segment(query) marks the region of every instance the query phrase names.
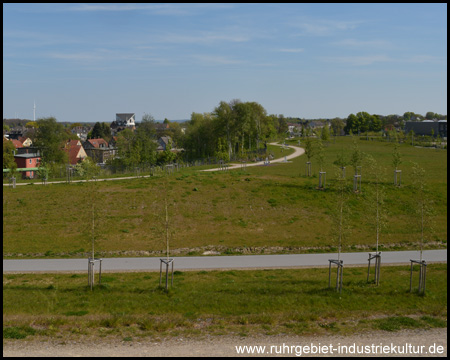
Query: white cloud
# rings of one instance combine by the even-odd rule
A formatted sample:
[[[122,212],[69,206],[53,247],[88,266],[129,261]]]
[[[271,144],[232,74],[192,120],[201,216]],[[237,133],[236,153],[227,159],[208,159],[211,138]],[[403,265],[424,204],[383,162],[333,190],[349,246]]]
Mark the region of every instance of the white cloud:
[[[205,65],[229,65],[240,64],[244,63],[242,61],[229,58],[221,56],[207,55],[193,55],[192,58],[193,58]]]
[[[322,36],[327,36],[332,35],[336,33],[336,31],[353,30],[363,21],[344,21],[322,20],[310,20],[304,21],[300,20],[292,26],[298,27],[304,31],[301,35]]]
[[[332,57],[322,58],[323,61],[328,62],[347,64],[358,66],[362,66],[371,65],[378,62],[388,62],[393,60],[385,55],[370,55],[368,56],[359,56],[337,57]]]
[[[442,63],[447,60],[446,59],[442,57],[426,55],[417,55],[409,57],[405,60],[404,59],[405,62],[416,63]]]
[[[168,3],[164,4],[153,4],[137,3],[121,4],[118,3],[114,4],[79,4],[69,7],[70,11],[88,12],[99,11],[115,12],[134,11],[148,11],[160,15],[183,15],[196,14],[195,10],[206,9],[217,9],[228,8],[232,6],[232,4],[175,4]]]
[[[299,53],[304,51],[304,49],[302,48],[282,48],[284,49],[280,49],[277,51],[288,53]]]
[[[389,48],[393,46],[390,42],[382,40],[365,40],[347,39],[343,39],[343,40],[332,43],[332,45],[347,47],[360,48],[360,47],[379,48]]]
[[[165,43],[172,43],[189,44],[193,43],[197,44],[212,43],[220,41],[229,42],[246,42],[250,40],[250,38],[246,36],[240,35],[228,35],[220,33],[215,33],[210,32],[201,34],[194,35],[172,34],[167,34],[155,37],[154,40],[158,42]]]

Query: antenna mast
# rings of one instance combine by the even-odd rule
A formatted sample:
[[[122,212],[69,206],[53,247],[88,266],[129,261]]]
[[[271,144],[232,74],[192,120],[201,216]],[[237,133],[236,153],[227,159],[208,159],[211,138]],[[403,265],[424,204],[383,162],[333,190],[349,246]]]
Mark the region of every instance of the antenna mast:
[[[35,112],[36,108],[35,101],[34,101],[33,116],[33,121],[35,121]]]

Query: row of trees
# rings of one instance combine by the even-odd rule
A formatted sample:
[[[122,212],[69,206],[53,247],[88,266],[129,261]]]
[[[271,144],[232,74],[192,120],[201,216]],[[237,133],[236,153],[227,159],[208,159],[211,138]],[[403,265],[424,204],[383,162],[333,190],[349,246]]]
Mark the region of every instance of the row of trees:
[[[392,129],[395,127],[403,128],[406,121],[417,121],[437,119],[438,120],[446,120],[447,116],[432,112],[427,112],[425,116],[411,112],[405,112],[403,116],[395,115],[388,115],[386,116],[374,114],[370,114],[366,112],[357,112],[359,113],[349,115],[346,120],[346,124],[344,128],[345,134],[356,133],[363,133],[369,131],[377,132],[387,128]],[[339,120],[338,118],[333,120]]]

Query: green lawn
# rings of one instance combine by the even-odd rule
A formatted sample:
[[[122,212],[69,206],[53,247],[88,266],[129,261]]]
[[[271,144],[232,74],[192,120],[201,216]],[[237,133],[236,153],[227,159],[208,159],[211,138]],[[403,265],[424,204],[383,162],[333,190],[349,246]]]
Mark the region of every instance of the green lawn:
[[[341,137],[325,145],[325,168],[327,172],[327,189],[318,191],[317,160],[312,158],[313,177],[305,177],[305,156],[294,159],[291,163],[249,167],[245,170],[232,170],[225,172],[202,172],[197,168],[187,168],[168,176],[91,183],[19,186],[15,189],[3,187],[3,258],[36,257],[84,257],[91,248],[92,236],[92,206],[95,210],[95,249],[99,256],[156,256],[165,249],[164,236],[164,196],[168,196],[171,234],[169,247],[178,254],[200,255],[206,249],[214,249],[224,254],[247,252],[258,253],[289,252],[328,252],[336,250],[337,242],[332,235],[332,214],[336,206],[335,171],[332,164],[342,150],[349,158],[353,144],[349,137]],[[416,148],[403,144],[399,147],[403,158],[401,188],[393,188],[393,168],[391,164],[393,143],[357,140],[362,152],[371,154],[386,169],[385,185],[387,216],[386,227],[381,234],[380,242],[382,250],[417,249],[420,236],[417,214],[414,209],[414,194],[411,188],[411,162],[416,162],[425,169],[430,198],[435,211],[433,232],[426,231],[427,248],[446,248],[447,230],[447,151],[427,148]],[[367,202],[372,179],[363,165],[362,174],[362,194],[350,194],[348,203],[351,211],[348,226],[351,231],[344,240],[343,251],[363,251],[374,248],[376,239],[374,227],[368,211]],[[352,170],[347,167],[348,187],[352,187]],[[269,148],[281,157],[291,152],[281,153],[281,148]]]
[[[380,287],[366,281],[366,268],[345,268],[342,294],[328,288],[328,268],[312,269],[236,271],[211,271],[175,272],[174,285],[168,292],[158,286],[160,273],[103,273],[102,285],[96,285],[92,292],[87,285],[87,274],[3,274],[3,338],[20,338],[31,336],[60,337],[86,335],[130,337],[180,335],[187,336],[237,334],[243,336],[253,334],[315,334],[332,333],[347,334],[377,329],[392,331],[408,328],[446,327],[447,307],[447,264],[429,264],[427,275],[427,288],[425,296],[409,292],[409,266],[382,267]],[[418,272],[415,268],[414,284],[417,289]]]

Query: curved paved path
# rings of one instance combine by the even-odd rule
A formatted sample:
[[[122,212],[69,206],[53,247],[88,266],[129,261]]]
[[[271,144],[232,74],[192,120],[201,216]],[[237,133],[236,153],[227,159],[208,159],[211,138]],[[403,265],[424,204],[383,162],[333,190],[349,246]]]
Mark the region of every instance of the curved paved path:
[[[174,269],[179,270],[200,270],[278,268],[320,267],[329,265],[328,259],[337,259],[337,253],[324,253],[320,254],[296,254],[274,255],[251,255],[174,257]],[[3,260],[3,272],[72,272],[87,271],[87,259],[32,259],[28,260]],[[160,267],[159,257],[141,257],[139,258],[104,258],[102,262],[102,271],[118,272],[127,271],[159,271]],[[410,259],[419,260],[419,251],[388,251],[382,253],[382,264],[410,264]],[[341,253],[341,258],[344,262],[344,266],[367,266],[368,252],[357,252],[355,253]],[[447,250],[428,250],[423,252],[423,259],[428,262],[447,262]],[[94,266],[98,269],[98,263]]]
[[[278,163],[288,161],[301,155],[304,154],[304,149],[296,146],[291,145],[287,145],[285,146],[296,150],[291,154],[281,158],[275,159],[270,161],[270,163]],[[247,163],[246,166],[260,166],[265,164],[264,160],[259,162],[253,163]],[[228,168],[228,169],[232,169],[241,168],[242,164],[230,164]],[[201,170],[202,171],[218,171],[222,169],[218,168],[213,168],[215,169],[211,169]],[[274,142],[269,145],[284,146],[279,144]]]

